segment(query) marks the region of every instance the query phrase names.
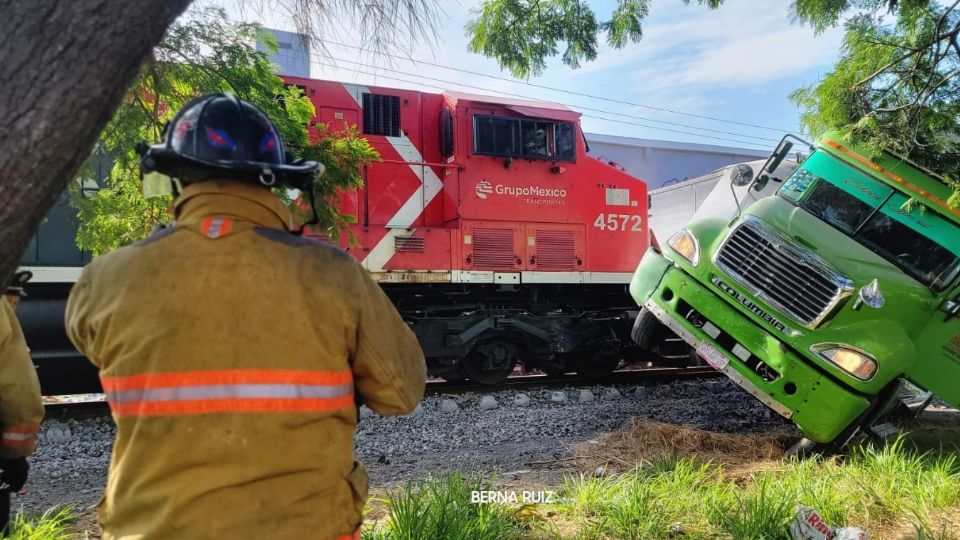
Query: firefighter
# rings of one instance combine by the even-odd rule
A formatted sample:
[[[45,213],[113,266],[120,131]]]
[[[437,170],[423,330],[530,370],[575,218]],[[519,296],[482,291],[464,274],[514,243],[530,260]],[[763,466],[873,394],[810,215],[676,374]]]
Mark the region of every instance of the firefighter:
[[[228,93],[200,96],[183,107],[166,128],[163,143],[141,148],[145,187],[160,175],[174,188],[174,223],[139,242],[97,258],[85,268],[69,297],[65,323],[72,342],[96,365],[118,429],[106,489],[98,511],[105,539],[124,538],[358,538],[367,491],[367,472],[352,456],[358,401],[386,416],[412,411],[423,396],[426,365],[416,338],[380,288],[353,258],[337,248],[293,234],[290,213],[271,187],[296,188],[309,195],[320,165],[315,162],[291,161],[274,126],[260,110]]]
[[[35,449],[37,435],[44,413],[39,383],[21,328],[14,313],[13,307],[23,293],[22,287],[29,279],[29,273],[19,272],[4,293],[6,301],[0,301],[0,537],[6,529],[10,512],[10,494],[21,490],[26,481],[29,467],[26,459]]]

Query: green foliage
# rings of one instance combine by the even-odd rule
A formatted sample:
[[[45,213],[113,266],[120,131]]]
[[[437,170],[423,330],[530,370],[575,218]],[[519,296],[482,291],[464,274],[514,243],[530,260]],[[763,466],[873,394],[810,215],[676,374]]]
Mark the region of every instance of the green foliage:
[[[382,502],[386,502],[388,513],[386,521],[383,525],[364,531],[363,540],[508,540],[520,537],[520,528],[512,511],[500,505],[471,503],[471,491],[491,491],[493,483],[478,476],[466,478],[455,472],[443,478],[433,478],[408,484],[404,489],[389,493]]]
[[[74,522],[73,508],[69,507],[55,507],[48,510],[39,516],[30,516],[19,512],[11,521],[6,538],[10,540],[69,540],[81,538],[79,534],[70,532],[70,525]]]
[[[960,15],[955,8],[924,0],[899,0],[894,17],[879,17],[875,12],[864,12],[848,21],[840,58],[832,71],[815,84],[795,91],[790,98],[801,108],[801,121],[805,131],[814,136],[827,129],[843,129],[849,137],[865,144],[877,153],[883,150],[904,156],[948,178],[960,178],[960,78],[960,48],[956,42],[960,29]],[[798,2],[798,9],[819,5],[841,8],[850,3],[833,0]],[[836,20],[833,15],[815,20],[808,14],[806,18],[820,28]],[[875,7],[886,5],[886,1],[863,2]],[[957,204],[955,195],[950,202]]]
[[[687,458],[662,459],[622,474],[599,477],[583,475],[566,477],[554,503],[530,506],[470,504],[470,491],[496,489],[494,481],[475,476],[465,478],[458,473],[411,483],[373,502],[386,505],[386,516],[364,527],[364,540],[454,540],[503,538],[628,540],[682,538],[788,539],[787,527],[799,504],[817,509],[829,525],[859,527],[880,539],[884,530],[913,527],[918,539],[956,540],[954,519],[960,509],[960,453],[953,451],[926,453],[916,451],[900,439],[888,444],[855,447],[845,459],[814,459],[761,464],[751,473],[730,471],[720,465]]]
[[[761,468],[744,479],[729,478],[723,467],[683,458],[649,464],[620,475],[598,478],[584,476],[569,478],[564,485],[559,503],[552,508],[565,522],[577,525],[575,538],[787,538],[786,528],[798,504],[816,508],[828,523],[840,526],[858,526],[879,537],[877,529],[896,523],[914,526],[920,538],[950,538],[951,524],[946,519],[960,508],[960,456],[957,452],[921,453],[910,448],[901,439],[888,444],[856,447],[845,460],[816,460],[792,461]]]
[[[776,489],[770,476],[761,476],[754,481],[750,489],[735,494],[732,503],[714,505],[712,509],[714,522],[718,524],[722,530],[734,538],[770,539],[783,537],[789,523],[794,518],[795,502],[795,495]]]
[[[82,185],[90,187],[96,164],[112,158],[113,166],[101,190],[82,189],[79,182],[71,189],[79,220],[78,245],[99,254],[144,237],[157,225],[170,220],[171,197],[143,199],[136,147],[137,142],[160,140],[162,127],[188,101],[198,95],[211,92],[231,92],[261,108],[275,124],[288,149],[296,156],[321,161],[327,166],[327,173],[314,184],[322,222],[316,229],[333,237],[352,217],[339,214],[336,207],[337,190],[355,188],[361,184],[360,167],[380,158],[354,128],[341,133],[326,133],[325,126],[316,126],[316,131],[325,136],[313,144],[307,127],[315,112],[313,105],[298,87],[285,87],[265,53],[256,51],[252,45],[259,38],[277,51],[276,41],[255,24],[229,22],[221,10],[205,10],[173,26],[145,65],[102,134],[98,150],[88,164]],[[303,215],[301,204],[294,204],[289,193],[277,191],[298,215]]]
[[[525,78],[542,74],[547,59],[558,55],[562,49],[562,62],[573,68],[596,58],[600,34],[605,33],[608,45],[618,50],[642,40],[642,23],[648,14],[653,0],[618,0],[608,20],[600,20],[586,0],[483,0],[465,27],[469,41],[468,50],[497,60],[501,67],[508,70],[515,76]],[[818,33],[838,24],[842,16],[853,10],[862,14],[877,15],[884,11],[897,12],[910,12],[930,6],[932,0],[796,0],[792,5],[793,14],[799,21],[811,25]],[[720,8],[725,0],[697,0],[697,4],[712,9]],[[692,0],[683,0],[683,4],[690,4]]]
[[[601,26],[592,10],[581,2],[568,0],[485,0],[475,12],[476,18],[467,23],[466,30],[471,39],[467,47],[470,51],[494,58],[518,77],[541,74],[546,66],[546,58],[558,55],[561,42],[567,43],[563,55],[563,61],[572,67],[578,67],[582,61],[595,59],[598,45],[597,36]],[[632,29],[639,31],[639,20],[633,22],[629,19],[632,14],[646,9],[646,0],[635,2],[620,2],[620,10],[626,4],[639,4],[638,8],[623,10],[624,16],[615,24],[617,39],[635,38]]]

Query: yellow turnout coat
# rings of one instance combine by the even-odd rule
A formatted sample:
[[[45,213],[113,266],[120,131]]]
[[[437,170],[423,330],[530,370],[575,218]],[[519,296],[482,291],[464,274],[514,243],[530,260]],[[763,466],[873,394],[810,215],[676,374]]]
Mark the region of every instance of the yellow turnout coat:
[[[44,413],[38,378],[27,347],[22,330],[9,303],[0,296],[0,458],[17,458],[27,456],[33,453],[36,443],[36,438]]]
[[[329,539],[349,535],[358,528],[367,492],[367,475],[352,453],[358,401],[385,415],[407,413],[417,405],[424,391],[425,362],[416,338],[379,287],[353,258],[332,246],[291,235],[289,211],[266,189],[236,182],[208,181],[187,186],[174,205],[176,222],[143,241],[99,257],[87,266],[71,293],[66,314],[67,332],[79,350],[97,366],[118,428],[100,518],[106,539],[160,538],[183,539]]]

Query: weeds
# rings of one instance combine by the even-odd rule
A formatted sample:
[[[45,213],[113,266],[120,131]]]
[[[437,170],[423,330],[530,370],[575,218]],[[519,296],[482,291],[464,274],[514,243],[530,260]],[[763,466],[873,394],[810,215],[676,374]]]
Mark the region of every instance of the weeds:
[[[70,532],[69,528],[74,520],[72,507],[55,507],[48,510],[39,516],[34,517],[19,513],[12,519],[9,528],[6,538],[8,540],[68,540],[80,538],[77,534]]]
[[[389,493],[379,501],[387,506],[387,516],[385,522],[369,529],[363,533],[363,540],[509,540],[520,537],[520,528],[513,511],[500,504],[478,504],[471,502],[471,492],[492,490],[493,482],[478,476],[466,478],[456,472],[443,478],[433,478],[408,484],[404,489]]]
[[[869,532],[873,538],[902,537],[906,530],[918,540],[957,540],[955,517],[960,511],[960,453],[920,453],[898,440],[884,445],[868,445],[853,449],[847,458],[794,461],[763,461],[751,470],[737,463],[736,474],[730,474],[729,465],[692,458],[661,457],[620,474],[598,477],[583,475],[566,477],[556,504],[528,506],[470,503],[470,491],[495,489],[492,481],[457,474],[413,483],[385,497],[386,519],[365,531],[364,540],[568,539],[585,540],[694,538],[729,539],[784,539],[798,504],[816,508],[828,523],[838,526],[857,526]]]

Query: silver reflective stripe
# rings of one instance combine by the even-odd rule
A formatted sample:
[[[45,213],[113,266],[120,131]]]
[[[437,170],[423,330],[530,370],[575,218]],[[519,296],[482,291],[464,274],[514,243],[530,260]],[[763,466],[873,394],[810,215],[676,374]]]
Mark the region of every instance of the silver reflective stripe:
[[[264,398],[271,399],[302,399],[333,398],[351,395],[353,391],[353,384],[334,385],[274,384],[231,384],[184,386],[138,389],[107,392],[108,400],[113,403],[180,401],[220,399]]]
[[[36,433],[25,433],[9,432],[5,432],[2,436],[3,440],[21,441],[25,441],[34,439],[36,437]]]
[[[222,226],[223,222],[223,218],[214,218],[207,233],[207,235],[212,238],[218,238],[220,234],[220,230]]]

